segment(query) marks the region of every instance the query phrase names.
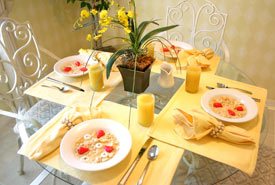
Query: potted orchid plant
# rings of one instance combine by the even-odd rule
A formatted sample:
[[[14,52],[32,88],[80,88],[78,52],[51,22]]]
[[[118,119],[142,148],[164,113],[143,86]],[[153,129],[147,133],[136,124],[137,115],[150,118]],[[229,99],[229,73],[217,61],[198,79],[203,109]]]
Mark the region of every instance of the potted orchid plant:
[[[137,20],[136,5],[134,0],[129,0],[129,10],[123,7],[112,1],[109,5],[107,9],[106,8],[99,10],[93,8],[89,11],[92,15],[98,17],[98,25],[95,32],[87,36],[87,39],[91,39],[96,40],[100,39],[103,35],[110,27],[114,28],[118,28],[122,29],[125,33],[125,37],[121,37],[119,36],[108,39],[104,42],[114,39],[122,39],[126,46],[112,54],[107,63],[106,68],[106,75],[108,79],[109,77],[115,62],[122,76],[124,85],[124,90],[131,92],[139,93],[144,92],[149,85],[151,66],[154,60],[153,56],[148,56],[148,46],[153,42],[162,42],[163,37],[157,36],[159,33],[175,28],[177,25],[166,26],[157,28],[146,33],[145,31],[149,25],[153,25],[160,26],[155,20],[144,21],[139,24]],[[115,14],[111,15],[110,10],[109,12],[111,6],[116,8]]]

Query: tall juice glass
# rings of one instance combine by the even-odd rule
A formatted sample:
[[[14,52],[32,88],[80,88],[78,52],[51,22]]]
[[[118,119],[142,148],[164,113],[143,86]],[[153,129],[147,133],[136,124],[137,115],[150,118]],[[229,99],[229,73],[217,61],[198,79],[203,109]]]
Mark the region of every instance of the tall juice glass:
[[[192,65],[187,67],[186,76],[186,82],[185,87],[186,91],[192,93],[196,93],[198,91],[199,87],[200,77],[201,71],[201,67],[199,66],[192,66]]]
[[[153,94],[145,93],[137,96],[137,111],[138,123],[142,125],[143,126],[148,127],[153,123],[154,117],[154,111],[155,99]]]
[[[89,79],[90,85],[92,90],[96,91],[100,91],[104,86],[103,73],[103,68],[100,64],[96,63],[98,64],[94,64],[88,67],[89,71]]]

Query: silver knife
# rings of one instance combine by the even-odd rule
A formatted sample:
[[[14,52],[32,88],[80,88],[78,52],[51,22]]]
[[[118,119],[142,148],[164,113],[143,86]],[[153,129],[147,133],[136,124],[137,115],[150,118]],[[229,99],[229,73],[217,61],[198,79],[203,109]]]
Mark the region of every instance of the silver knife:
[[[143,145],[139,152],[137,156],[131,165],[125,173],[119,182],[118,185],[124,185],[128,179],[133,170],[139,161],[143,154],[146,150],[150,144],[153,139],[150,136]]]
[[[262,101],[258,98],[250,97],[254,100],[254,101],[258,102]],[[210,86],[206,86],[206,88],[211,90],[216,88]]]
[[[84,92],[85,92],[85,90],[81,88],[67,83],[54,79],[50,77],[45,78],[50,81],[51,81],[65,85],[77,90]]]

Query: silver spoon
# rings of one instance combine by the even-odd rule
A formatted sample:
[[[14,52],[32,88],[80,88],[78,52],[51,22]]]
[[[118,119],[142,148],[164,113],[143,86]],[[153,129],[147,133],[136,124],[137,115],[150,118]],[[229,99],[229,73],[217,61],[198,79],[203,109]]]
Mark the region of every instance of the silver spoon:
[[[147,154],[148,161],[141,176],[140,177],[137,183],[137,185],[142,185],[143,181],[149,167],[149,165],[151,161],[156,159],[159,153],[159,149],[157,145],[154,145],[150,147]]]
[[[252,94],[253,93],[247,90],[242,89],[234,87],[229,87],[226,85],[222,83],[217,83],[217,87],[222,88],[229,88],[238,90],[248,94]]]
[[[52,85],[53,86],[44,85],[40,85],[43,87],[53,88],[57,89],[62,92],[66,92],[70,91],[70,88],[67,86],[60,87]]]

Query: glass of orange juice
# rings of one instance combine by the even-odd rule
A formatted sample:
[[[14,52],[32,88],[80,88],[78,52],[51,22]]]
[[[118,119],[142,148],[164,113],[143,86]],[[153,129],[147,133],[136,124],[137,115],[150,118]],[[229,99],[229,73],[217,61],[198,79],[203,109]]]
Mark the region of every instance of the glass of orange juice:
[[[153,123],[154,117],[154,112],[155,98],[153,94],[148,93],[144,93],[137,96],[137,113],[138,123],[142,125],[143,126],[148,127]]]
[[[93,64],[88,67],[89,73],[89,79],[90,85],[92,90],[96,91],[100,91],[104,86],[103,73],[104,70],[102,66],[98,63],[97,64]]]
[[[201,69],[201,67],[200,66],[190,65],[192,66],[188,66],[187,69],[186,74],[186,78],[185,89],[187,92],[194,93],[198,92],[200,79]]]

